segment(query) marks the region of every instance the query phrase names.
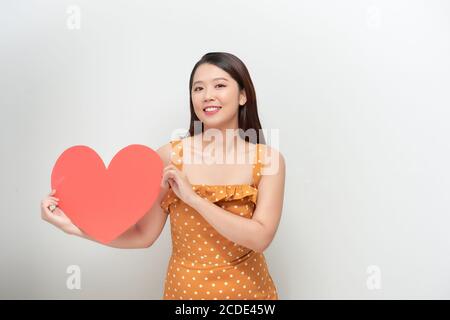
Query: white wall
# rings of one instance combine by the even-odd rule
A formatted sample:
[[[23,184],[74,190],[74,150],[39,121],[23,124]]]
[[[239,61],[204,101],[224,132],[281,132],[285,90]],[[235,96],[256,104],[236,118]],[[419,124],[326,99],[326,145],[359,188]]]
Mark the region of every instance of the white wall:
[[[280,130],[280,149],[287,161],[287,183],[282,221],[275,239],[265,254],[281,299],[311,299],[450,298],[449,212],[450,168],[449,120],[450,112],[450,5],[448,1],[293,1],[180,1],[2,1],[0,5],[0,102],[1,111],[0,298],[74,299],[83,298],[131,298],[160,299],[170,251],[169,221],[158,243],[146,251],[114,249],[65,234],[40,219],[39,202],[50,190],[50,173],[56,158],[68,147],[79,144],[90,145],[108,163],[117,151],[128,144],[141,143],[156,148],[169,141],[172,130],[189,126],[188,77],[195,62],[208,51],[227,51],[238,56],[246,63],[254,80],[263,128]],[[66,289],[66,267],[79,264],[82,272],[82,290]],[[67,27],[69,5],[76,5],[81,11],[81,30],[72,30]],[[381,289],[369,290],[367,267],[376,265],[381,272]]]

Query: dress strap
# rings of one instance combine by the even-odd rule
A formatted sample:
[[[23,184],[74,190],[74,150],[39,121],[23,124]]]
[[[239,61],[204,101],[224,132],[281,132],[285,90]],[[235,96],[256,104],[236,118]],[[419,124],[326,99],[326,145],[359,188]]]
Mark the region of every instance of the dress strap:
[[[182,140],[175,140],[170,142],[171,144],[171,163],[177,167],[180,171],[182,170],[183,162],[183,151],[182,144],[183,146]]]
[[[255,187],[258,186],[261,176],[262,161],[261,160],[261,153],[262,151],[261,144],[257,144],[256,147],[255,158],[253,166],[253,184]]]

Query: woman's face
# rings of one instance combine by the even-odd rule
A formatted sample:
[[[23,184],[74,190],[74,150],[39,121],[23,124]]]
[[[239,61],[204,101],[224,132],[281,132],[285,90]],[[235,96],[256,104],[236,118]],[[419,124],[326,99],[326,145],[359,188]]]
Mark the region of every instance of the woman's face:
[[[192,89],[191,95],[195,113],[199,119],[204,124],[205,129],[214,128],[229,128],[238,129],[238,111],[239,105],[244,105],[246,101],[244,89],[240,93],[238,84],[227,72],[216,66],[208,63],[204,63],[199,66],[194,73]]]

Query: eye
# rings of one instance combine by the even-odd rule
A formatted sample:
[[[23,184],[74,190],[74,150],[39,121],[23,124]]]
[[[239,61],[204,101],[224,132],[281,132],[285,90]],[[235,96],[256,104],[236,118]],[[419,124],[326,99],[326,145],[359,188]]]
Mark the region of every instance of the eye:
[[[222,84],[217,84],[216,87],[226,87],[226,85]],[[200,89],[201,91],[202,87],[196,87],[192,90],[195,91],[200,91],[198,90],[196,89]]]

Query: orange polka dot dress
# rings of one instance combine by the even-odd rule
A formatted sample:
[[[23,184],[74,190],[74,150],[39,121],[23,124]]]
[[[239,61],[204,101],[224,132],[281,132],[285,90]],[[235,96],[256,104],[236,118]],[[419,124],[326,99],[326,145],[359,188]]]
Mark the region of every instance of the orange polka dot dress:
[[[231,241],[221,235],[196,211],[179,199],[170,187],[167,193],[161,202],[161,208],[170,215],[172,246],[172,253],[165,278],[163,300],[224,300],[228,299],[241,300],[278,300],[277,290],[271,277],[263,253],[259,253]],[[253,168],[253,184],[229,185],[192,185],[195,192],[201,196],[228,211],[244,218],[251,219],[255,208],[258,191],[257,186],[260,179],[261,163],[259,159],[260,145],[257,145],[256,159]],[[171,141],[172,147],[171,161],[181,171],[183,153],[181,140]]]

